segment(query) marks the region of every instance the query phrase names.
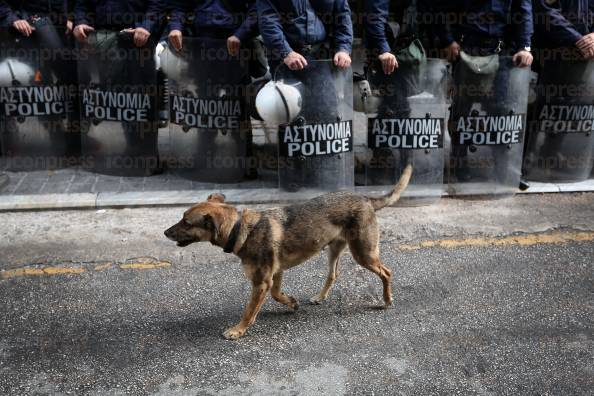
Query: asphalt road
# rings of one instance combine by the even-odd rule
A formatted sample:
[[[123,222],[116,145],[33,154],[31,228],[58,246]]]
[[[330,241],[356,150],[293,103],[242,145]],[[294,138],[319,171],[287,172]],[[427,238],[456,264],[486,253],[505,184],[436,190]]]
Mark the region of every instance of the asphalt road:
[[[285,274],[284,290],[302,303],[296,314],[270,299],[247,336],[237,341],[226,341],[220,334],[238,320],[250,290],[236,259],[204,244],[180,250],[159,234],[183,209],[138,209],[129,211],[20,213],[0,214],[0,250],[0,394],[153,394],[174,395],[217,394],[229,395],[408,394],[448,393],[481,394],[592,394],[594,383],[594,194],[527,197],[493,203],[447,201],[435,207],[390,209],[380,212],[383,233],[382,258],[395,272],[395,306],[382,311],[380,279],[356,265],[348,254],[341,259],[339,280],[326,303],[316,306],[306,303],[322,285],[327,265],[321,256]],[[142,254],[155,259],[134,259]]]

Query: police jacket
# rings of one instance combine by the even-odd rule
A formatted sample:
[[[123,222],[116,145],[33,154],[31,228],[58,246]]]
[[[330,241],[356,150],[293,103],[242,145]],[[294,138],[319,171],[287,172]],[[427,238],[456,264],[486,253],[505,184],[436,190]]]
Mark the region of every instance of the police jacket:
[[[17,0],[0,0],[0,25],[5,26],[11,26],[17,20],[22,19],[26,19],[31,16],[49,16],[52,20],[66,23],[68,13],[73,5],[73,0],[25,0],[21,1]]]
[[[424,44],[433,43],[437,33],[434,28],[436,21],[436,17],[435,12],[431,6],[431,0],[402,0],[398,1],[382,0],[367,0],[365,3],[364,26],[365,30],[365,41],[367,49],[376,50],[379,54],[391,51],[390,38],[396,38],[404,36],[424,39]]]
[[[283,58],[293,50],[298,51],[305,46],[310,45],[320,44],[331,40],[332,50],[339,51],[351,52],[353,35],[351,12],[347,0],[257,0],[257,5],[260,33],[268,49]]]
[[[573,46],[583,35],[594,32],[594,0],[534,0],[533,3],[535,18],[535,44],[540,48],[546,48],[569,47]]]
[[[517,49],[530,46],[533,29],[532,4],[530,0],[434,0],[433,5],[440,15],[446,16],[440,20],[453,21],[441,23],[441,40],[444,46],[465,38],[477,42],[488,39],[501,40],[505,41],[508,46],[513,46]]]
[[[75,0],[74,13],[74,25],[85,24],[98,28],[111,28],[118,29],[140,27],[145,29],[152,33],[155,32],[162,17],[165,7],[165,0]]]
[[[170,6],[171,10],[169,28],[171,30],[182,30],[187,21],[191,19],[195,35],[200,36],[201,32],[209,31],[207,32],[219,31],[227,36],[230,35],[235,35],[241,40],[252,38],[257,35],[258,23],[255,0],[199,0],[195,1],[183,0],[170,1]]]

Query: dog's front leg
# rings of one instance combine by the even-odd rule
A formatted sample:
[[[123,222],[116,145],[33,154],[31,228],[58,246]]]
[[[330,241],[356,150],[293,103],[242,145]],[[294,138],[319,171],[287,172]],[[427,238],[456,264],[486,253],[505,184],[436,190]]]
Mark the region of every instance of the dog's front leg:
[[[243,336],[251,325],[255,322],[257,314],[258,314],[265,300],[266,296],[273,284],[272,277],[270,277],[260,282],[253,282],[253,286],[250,300],[245,310],[242,318],[239,324],[229,329],[223,334],[226,339],[235,340]]]

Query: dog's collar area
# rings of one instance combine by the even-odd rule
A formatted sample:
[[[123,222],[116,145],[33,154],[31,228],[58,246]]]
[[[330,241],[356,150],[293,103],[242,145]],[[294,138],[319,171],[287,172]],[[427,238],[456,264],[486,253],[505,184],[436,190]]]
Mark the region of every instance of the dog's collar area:
[[[238,217],[238,218],[232,229],[230,233],[227,241],[223,249],[225,253],[233,253],[233,249],[237,241],[239,235],[241,223],[242,221],[242,215],[241,211],[237,211]]]

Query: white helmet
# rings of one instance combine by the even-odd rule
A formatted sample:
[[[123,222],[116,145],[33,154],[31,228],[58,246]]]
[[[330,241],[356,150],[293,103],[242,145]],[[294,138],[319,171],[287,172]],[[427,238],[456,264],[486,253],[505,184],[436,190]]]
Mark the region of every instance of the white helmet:
[[[259,91],[256,97],[256,109],[261,118],[267,123],[277,125],[294,121],[300,113],[302,108],[302,96],[299,87],[299,83],[293,85],[280,81],[270,81]]]
[[[27,86],[34,82],[35,78],[35,70],[27,64],[15,59],[7,59],[7,60],[0,62],[0,86],[7,87],[15,85]]]
[[[159,44],[162,48],[157,48],[159,61],[158,65],[167,76],[167,77],[177,81],[181,81],[188,75],[190,68],[190,64],[189,60],[177,52],[167,43],[163,42]]]
[[[158,71],[161,67],[161,56],[167,49],[166,43],[162,41],[157,44],[155,51],[154,58],[156,71],[157,69]]]
[[[353,105],[355,111],[364,113],[369,114],[376,114],[378,111],[382,101],[380,97],[375,95],[372,90],[369,81],[364,79],[359,80],[355,80],[353,90]]]

